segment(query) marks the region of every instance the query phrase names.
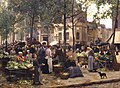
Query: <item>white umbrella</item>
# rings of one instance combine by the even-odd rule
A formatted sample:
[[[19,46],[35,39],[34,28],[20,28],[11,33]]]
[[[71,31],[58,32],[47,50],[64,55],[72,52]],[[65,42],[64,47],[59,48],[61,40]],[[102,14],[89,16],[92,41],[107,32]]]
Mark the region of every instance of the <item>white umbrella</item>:
[[[50,43],[51,46],[56,45],[60,42],[57,41],[54,41]]]

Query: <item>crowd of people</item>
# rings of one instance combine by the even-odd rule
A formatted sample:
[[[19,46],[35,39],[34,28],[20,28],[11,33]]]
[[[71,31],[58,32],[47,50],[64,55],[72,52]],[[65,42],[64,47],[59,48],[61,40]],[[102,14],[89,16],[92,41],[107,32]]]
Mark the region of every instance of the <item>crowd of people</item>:
[[[17,60],[17,62],[23,62],[28,61],[33,62],[33,65],[35,69],[33,70],[35,70],[34,77],[35,75],[34,80],[38,80],[36,81],[40,80],[40,76],[39,78],[41,71],[44,74],[49,74],[53,72],[53,63],[57,63],[56,64],[60,62],[63,62],[64,60],[64,54],[62,50],[63,49],[58,46],[51,47],[49,44],[48,46],[46,42],[45,42],[37,44],[26,44],[26,42],[20,42],[18,43],[17,43],[13,45],[9,45],[7,53],[5,50],[3,46],[2,48],[1,46],[1,49],[4,49],[4,50],[3,54],[6,55],[15,55]],[[53,58],[57,58],[55,60],[55,62],[53,62]],[[39,82],[38,84],[40,84]]]
[[[98,54],[103,55],[103,53],[106,53],[110,55],[110,53],[111,52],[107,51],[104,52],[100,50],[100,49],[96,47],[92,48],[88,47],[84,47],[84,46],[78,49],[79,48],[77,48],[75,53],[74,54],[71,46],[71,48],[69,47],[66,51],[66,56],[64,52],[63,53],[63,48],[58,45],[57,45],[53,47],[52,45],[52,47],[45,42],[41,43],[43,44],[38,43],[40,44],[31,44],[31,45],[24,43],[25,44],[21,43],[12,46],[8,49],[8,53],[7,54],[13,55],[17,55],[16,56],[18,62],[23,62],[27,60],[31,61],[32,63],[33,61],[33,66],[35,67],[34,80],[35,80],[34,83],[35,85],[35,82],[38,82],[38,84],[42,84],[40,82],[40,73],[42,70],[42,73],[47,74],[49,74],[53,72],[53,64],[55,64],[62,63],[64,66],[65,71],[67,69],[71,70],[71,66],[72,68],[72,72],[74,68],[73,68],[74,66],[76,70],[74,74],[78,74],[80,72],[81,75],[81,71],[79,67],[81,66],[82,68],[82,65],[78,62],[81,62],[80,52],[81,53],[84,55],[84,60],[88,61],[87,62],[88,67],[88,71],[91,72],[97,69],[94,63],[95,59],[96,61],[95,53],[100,53]],[[4,54],[6,54],[7,53],[5,51]]]

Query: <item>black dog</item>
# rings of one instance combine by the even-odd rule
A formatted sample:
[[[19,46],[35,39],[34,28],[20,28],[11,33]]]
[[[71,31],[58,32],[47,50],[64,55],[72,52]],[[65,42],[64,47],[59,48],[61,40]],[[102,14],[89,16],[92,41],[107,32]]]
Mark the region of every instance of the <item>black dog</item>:
[[[105,77],[107,78],[107,77],[106,73],[104,73],[98,72],[101,78],[101,79]]]

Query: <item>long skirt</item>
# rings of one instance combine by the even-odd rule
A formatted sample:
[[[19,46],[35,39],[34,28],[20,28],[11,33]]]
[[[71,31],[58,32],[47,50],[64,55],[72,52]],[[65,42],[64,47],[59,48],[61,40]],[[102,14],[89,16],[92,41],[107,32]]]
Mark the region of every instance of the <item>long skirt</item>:
[[[94,58],[93,56],[88,56],[88,70],[91,71],[93,70]]]
[[[48,61],[49,60],[45,59],[45,63],[43,64],[45,64],[42,68],[42,73],[44,74],[48,74],[49,72],[48,65]]]
[[[48,68],[50,73],[53,72],[52,60],[52,58],[49,58],[48,61]]]
[[[76,77],[83,77],[83,74],[79,66],[72,66],[68,68],[70,75],[71,78]]]

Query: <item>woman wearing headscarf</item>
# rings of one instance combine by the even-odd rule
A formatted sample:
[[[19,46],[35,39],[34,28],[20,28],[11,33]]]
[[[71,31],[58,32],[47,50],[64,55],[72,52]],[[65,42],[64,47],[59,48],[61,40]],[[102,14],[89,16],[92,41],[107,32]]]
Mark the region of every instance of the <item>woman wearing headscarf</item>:
[[[25,61],[25,57],[23,56],[23,52],[18,52],[19,55],[16,56],[19,63],[20,62],[24,62]]]

